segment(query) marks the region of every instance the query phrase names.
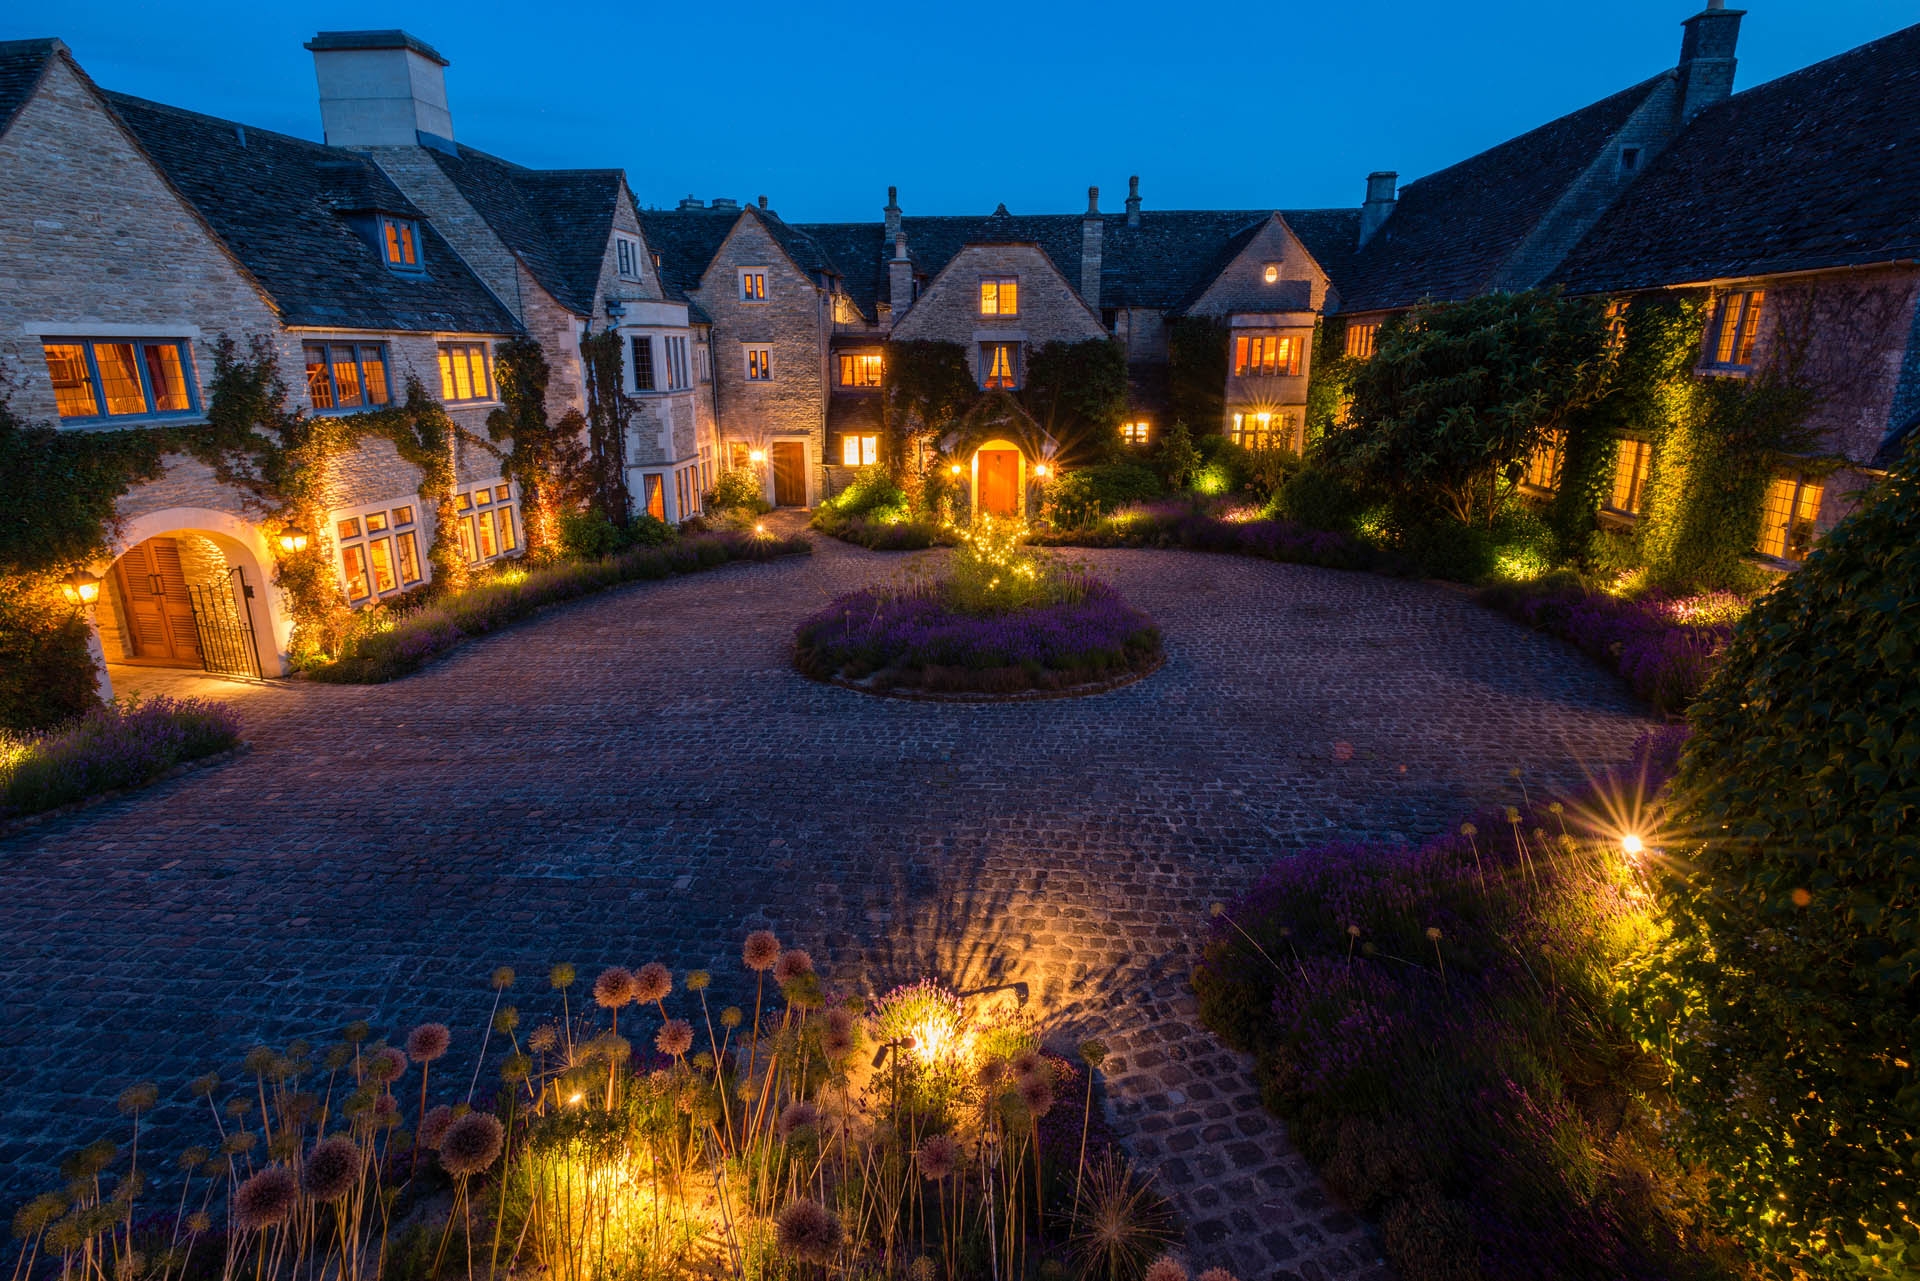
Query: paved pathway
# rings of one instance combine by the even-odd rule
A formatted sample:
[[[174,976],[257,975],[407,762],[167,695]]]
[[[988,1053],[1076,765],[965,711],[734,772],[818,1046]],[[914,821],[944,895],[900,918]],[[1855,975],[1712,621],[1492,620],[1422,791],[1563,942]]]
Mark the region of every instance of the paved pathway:
[[[1617,683],[1564,648],[1432,585],[1173,551],[1085,554],[1164,626],[1170,661],[1147,681],[1092,699],[962,707],[878,699],[800,679],[784,653],[796,619],[836,592],[893,572],[904,562],[822,539],[817,556],[622,589],[466,647],[425,673],[386,687],[254,686],[122,669],[122,683],[197,688],[237,703],[256,749],[249,755],[0,843],[0,1197],[10,1202],[47,1182],[58,1151],[113,1127],[112,1097],[133,1079],[161,1080],[166,1095],[259,1042],[324,1036],[361,1014],[390,1029],[438,1016],[464,1034],[483,1023],[493,966],[542,976],[551,960],[704,966],[731,982],[743,934],[761,925],[875,987],[932,970],[960,987],[1023,981],[1066,1044],[1097,1033],[1111,1042],[1106,1103],[1118,1129],[1181,1205],[1196,1265],[1229,1264],[1243,1279],[1384,1276],[1366,1229],[1334,1204],[1259,1103],[1245,1063],[1197,1028],[1186,976],[1212,900],[1234,894],[1271,858],[1334,835],[1415,836],[1506,792],[1516,764],[1536,789],[1621,757],[1644,724]],[[529,1014],[545,1000],[530,981],[516,995]]]

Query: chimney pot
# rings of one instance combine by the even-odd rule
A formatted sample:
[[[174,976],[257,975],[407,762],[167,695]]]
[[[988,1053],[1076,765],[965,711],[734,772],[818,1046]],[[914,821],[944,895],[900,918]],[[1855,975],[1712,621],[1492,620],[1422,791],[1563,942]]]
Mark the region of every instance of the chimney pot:
[[[1725,8],[1722,0],[1709,0],[1708,7],[1682,23],[1684,31],[1678,69],[1680,122],[1683,126],[1703,110],[1727,98],[1732,92],[1736,68],[1735,52],[1743,10]]]
[[[1139,175],[1129,177],[1129,194],[1125,203],[1128,226],[1137,228],[1140,224],[1141,199],[1139,193]]]
[[[1089,186],[1088,191],[1088,208],[1087,212],[1089,216],[1096,216],[1100,213],[1098,204],[1099,196],[1099,186]]]
[[[758,208],[764,211],[768,208],[768,198],[765,194],[757,196],[757,202]]]
[[[1359,242],[1363,247],[1388,219],[1396,206],[1397,198],[1397,171],[1374,171],[1367,175],[1366,199],[1363,205]]]

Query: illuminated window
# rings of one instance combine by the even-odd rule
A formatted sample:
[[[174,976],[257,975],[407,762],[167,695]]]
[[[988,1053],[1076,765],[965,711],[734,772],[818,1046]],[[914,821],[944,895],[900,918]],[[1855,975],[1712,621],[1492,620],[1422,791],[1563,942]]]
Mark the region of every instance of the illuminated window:
[[[1620,442],[1616,463],[1613,488],[1608,504],[1611,509],[1621,514],[1638,515],[1643,512],[1652,454],[1650,442],[1627,439]]]
[[[1120,430],[1123,443],[1132,446],[1146,446],[1150,441],[1150,424],[1146,420],[1122,422]]]
[[[1553,431],[1529,456],[1522,479],[1523,483],[1533,488],[1551,493],[1558,490],[1563,461],[1565,436],[1563,432]]]
[[[991,389],[995,388],[1010,389],[1017,386],[1016,362],[1014,352],[1015,344],[1005,343],[984,344],[982,362],[984,370],[983,387]]]
[[[641,254],[640,242],[637,238],[616,232],[615,239],[618,276],[624,280],[638,281],[642,279]]]
[[[655,391],[655,381],[652,338],[645,336],[633,336],[630,344],[632,356],[633,381],[635,391]]]
[[[54,389],[57,413],[64,419],[188,413],[195,409],[195,390],[190,375],[192,358],[185,340],[136,340],[70,339],[43,342],[43,354]]]
[[[1014,316],[1018,314],[1018,287],[1017,278],[1008,277],[982,278],[980,285],[980,315]]]
[[[664,482],[661,474],[650,473],[643,476],[644,490],[644,507],[647,514],[658,520],[665,520]]]
[[[381,235],[385,261],[391,269],[399,271],[417,271],[421,269],[417,224],[412,221],[382,216],[380,220]]]
[[[1293,413],[1270,411],[1241,411],[1232,413],[1229,436],[1233,443],[1250,450],[1284,449],[1292,447],[1294,432],[1294,417]]]
[[[1708,327],[1708,365],[1725,369],[1744,369],[1750,367],[1764,306],[1765,290],[1729,291],[1719,297]]]
[[[1299,376],[1302,344],[1298,337],[1262,336],[1239,336],[1234,339],[1234,375],[1239,376]]]
[[[1626,339],[1626,323],[1629,304],[1627,299],[1613,299],[1607,305],[1605,315],[1608,328],[1609,345],[1616,351],[1624,347]]]
[[[342,584],[351,603],[362,603],[418,585],[424,579],[415,508],[412,504],[389,508],[359,509],[355,514],[335,514],[334,527]]]
[[[380,344],[308,343],[303,345],[307,384],[311,403],[316,410],[357,408],[386,405],[390,400],[385,350]]]
[[[1757,549],[1761,554],[1794,563],[1803,560],[1815,539],[1815,525],[1823,495],[1823,483],[1800,475],[1777,477],[1770,484],[1765,501],[1761,531]]]
[[[454,500],[457,514],[456,539],[463,555],[470,564],[484,562],[516,550],[518,545],[518,523],[517,502],[510,484],[497,480],[456,493]]]
[[[877,434],[854,434],[842,434],[842,461],[844,466],[871,466],[877,463]]]
[[[766,301],[766,268],[741,268],[739,273],[740,289],[741,301],[758,303]]]
[[[1280,265],[1276,263],[1266,263],[1262,272],[1262,280],[1268,284],[1276,284],[1280,278]]]
[[[1348,357],[1362,360],[1369,359],[1375,352],[1381,321],[1350,323],[1346,329],[1344,354]]]
[[[875,388],[882,386],[882,356],[878,353],[857,353],[853,354],[841,354],[839,358],[839,385],[850,387]]]
[[[486,343],[441,343],[438,350],[443,402],[450,403],[490,401],[494,399],[490,373],[490,349]]]
[[[770,362],[770,349],[767,345],[745,346],[746,378],[750,381],[771,381]]]

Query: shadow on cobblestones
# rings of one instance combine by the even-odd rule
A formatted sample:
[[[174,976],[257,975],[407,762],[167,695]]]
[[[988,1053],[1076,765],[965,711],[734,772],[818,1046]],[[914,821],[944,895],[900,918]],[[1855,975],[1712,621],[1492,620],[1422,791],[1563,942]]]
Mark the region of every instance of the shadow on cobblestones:
[[[162,1149],[186,1141],[184,1083],[260,1042],[326,1036],[355,1016],[389,1029],[431,1016],[456,1026],[452,1063],[474,1052],[496,964],[520,970],[514,996],[529,1019],[550,1003],[541,976],[555,960],[711,968],[721,1002],[746,991],[737,948],[748,930],[768,925],[846,983],[874,990],[932,973],[964,989],[1019,983],[1062,1045],[1099,1034],[1113,1047],[1102,1086],[1114,1126],[1180,1205],[1194,1263],[1228,1265],[1244,1278],[1368,1275],[1378,1257],[1363,1226],[1332,1204],[1259,1101],[1245,1063],[1201,1031],[1186,979],[1212,900],[1230,897],[1274,857],[1333,835],[1417,838],[1474,804],[1505,800],[1516,765],[1537,794],[1623,756],[1645,721],[1616,682],[1565,648],[1440,589],[1398,580],[1179,552],[1094,552],[1085,558],[1163,627],[1169,661],[1151,680],[1098,696],[1026,704],[946,705],[873,698],[804,680],[787,661],[792,627],[824,598],[896,572],[901,561],[821,539],[814,557],[617,590],[465,647],[428,672],[385,687],[243,686],[143,672],[129,680],[232,699],[255,747],[245,758],[1,841],[0,1202],[45,1184],[62,1149],[110,1129],[114,1094],[139,1078],[163,1085],[153,1136]]]

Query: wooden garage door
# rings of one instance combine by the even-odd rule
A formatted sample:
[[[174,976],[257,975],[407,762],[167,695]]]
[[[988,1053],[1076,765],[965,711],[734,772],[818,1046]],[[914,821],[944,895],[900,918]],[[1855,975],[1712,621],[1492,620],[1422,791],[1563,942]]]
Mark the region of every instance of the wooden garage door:
[[[115,563],[123,600],[126,604],[129,640],[135,659],[157,663],[200,666],[200,656],[189,590],[185,581],[176,540],[158,536],[134,546]]]
[[[805,447],[803,442],[775,441],[772,445],[772,458],[774,474],[774,501],[777,506],[806,506]]]

